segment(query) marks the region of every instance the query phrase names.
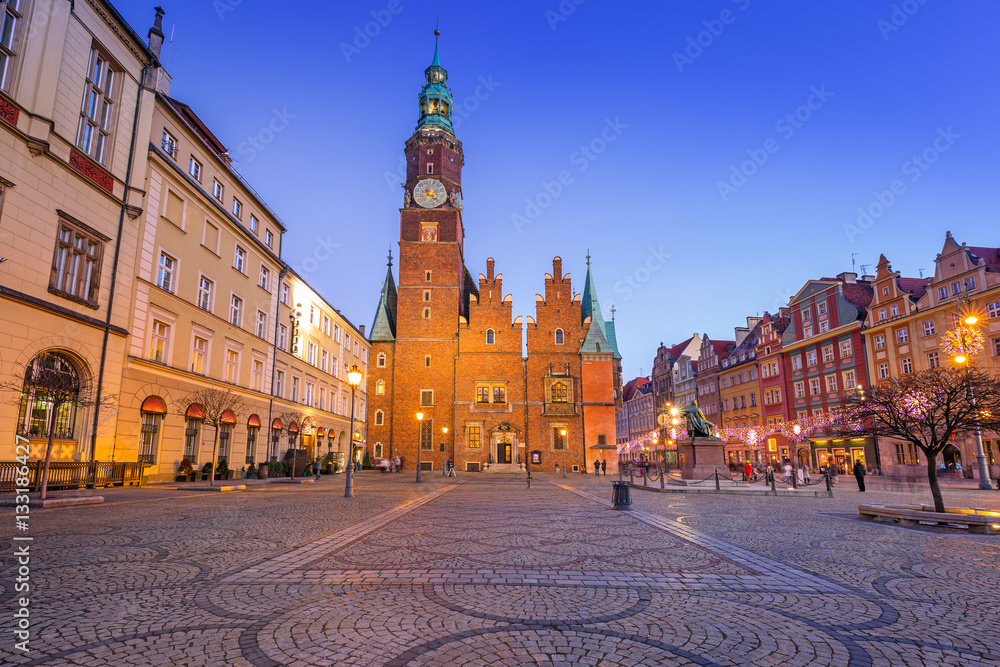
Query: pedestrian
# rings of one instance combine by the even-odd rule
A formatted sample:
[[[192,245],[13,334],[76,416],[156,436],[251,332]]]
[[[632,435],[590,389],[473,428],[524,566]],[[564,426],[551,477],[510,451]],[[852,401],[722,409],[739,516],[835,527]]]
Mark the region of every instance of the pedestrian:
[[[748,482],[752,482],[752,477],[753,471],[752,466],[749,460],[747,460],[744,466],[744,481]]]
[[[866,474],[866,470],[864,464],[859,460],[857,460],[854,465],[853,471],[857,481],[860,492],[865,492],[865,483],[864,478]]]
[[[595,472],[595,476],[599,475],[600,473],[601,462],[599,460],[595,460],[594,462]]]
[[[400,473],[402,468],[401,465],[401,460],[398,454],[395,458],[395,468],[397,473]]]
[[[782,467],[783,474],[785,475],[785,479],[786,483],[791,484],[792,482],[792,467],[790,462],[786,459]]]
[[[602,459],[601,464],[601,470],[603,475],[606,476],[606,460]],[[1000,489],[1000,479],[998,479],[998,489]]]

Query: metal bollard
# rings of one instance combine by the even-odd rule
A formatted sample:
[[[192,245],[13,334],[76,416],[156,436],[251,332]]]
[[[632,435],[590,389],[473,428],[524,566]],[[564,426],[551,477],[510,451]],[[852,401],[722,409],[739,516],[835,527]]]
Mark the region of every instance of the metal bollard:
[[[634,483],[634,466],[630,464],[629,469],[629,474],[630,478],[629,483]]]
[[[715,489],[717,492],[721,490],[720,486],[719,475],[718,470],[715,470]]]
[[[648,480],[647,473],[648,469],[647,467],[643,467],[643,485],[644,487],[648,486]]]
[[[792,483],[793,489],[797,489],[797,470],[793,469],[792,472]]]
[[[660,487],[662,491],[665,487],[665,478],[666,470],[664,467],[660,472]],[[1000,480],[997,481],[1000,482]]]
[[[832,479],[828,469],[826,473],[825,472],[826,489],[828,492],[832,492]]]
[[[770,474],[770,479],[771,491],[776,495],[775,479],[775,475],[772,471]]]

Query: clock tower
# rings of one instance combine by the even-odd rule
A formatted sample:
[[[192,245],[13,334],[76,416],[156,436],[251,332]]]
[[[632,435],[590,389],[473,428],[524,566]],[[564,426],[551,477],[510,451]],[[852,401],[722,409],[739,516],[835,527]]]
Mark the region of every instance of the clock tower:
[[[372,369],[369,386],[384,377],[385,397],[376,394],[370,407],[383,411],[372,436],[381,441],[394,443],[383,454],[402,454],[406,468],[414,469],[419,441],[421,461],[439,471],[444,463],[441,442],[454,438],[452,409],[455,401],[455,359],[458,354],[458,330],[461,318],[468,313],[470,294],[476,294],[476,287],[464,265],[461,178],[464,156],[461,142],[455,137],[452,124],[453,98],[447,86],[448,73],[440,64],[437,40],[437,30],[432,64],[424,72],[424,81],[419,94],[419,118],[414,133],[404,144],[407,166],[400,220],[398,286],[394,309],[383,291],[384,316],[374,324],[372,354],[385,354],[385,366]],[[422,422],[415,418],[418,411],[424,415]],[[441,430],[446,426],[452,428],[449,435]]]

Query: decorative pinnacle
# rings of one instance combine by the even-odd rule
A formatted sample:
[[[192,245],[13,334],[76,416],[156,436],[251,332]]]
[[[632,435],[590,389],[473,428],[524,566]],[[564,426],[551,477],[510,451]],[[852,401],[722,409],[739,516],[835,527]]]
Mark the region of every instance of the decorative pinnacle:
[[[389,248],[388,257],[388,267],[391,268],[393,264],[392,263],[392,254],[391,247]]]
[[[586,257],[587,261],[587,266],[589,267],[591,263],[591,256],[589,250],[590,249],[588,249]]]

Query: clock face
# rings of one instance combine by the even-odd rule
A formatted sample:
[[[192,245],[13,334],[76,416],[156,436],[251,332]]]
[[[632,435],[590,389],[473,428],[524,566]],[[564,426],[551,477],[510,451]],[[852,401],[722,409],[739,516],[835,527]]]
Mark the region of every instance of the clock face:
[[[422,207],[427,208],[431,208],[439,206],[445,202],[447,196],[444,185],[439,181],[435,179],[426,179],[420,181],[414,188],[413,193],[415,202]]]

